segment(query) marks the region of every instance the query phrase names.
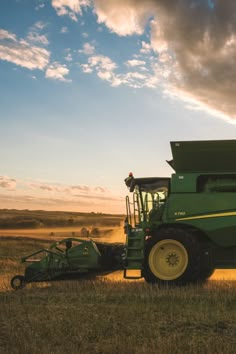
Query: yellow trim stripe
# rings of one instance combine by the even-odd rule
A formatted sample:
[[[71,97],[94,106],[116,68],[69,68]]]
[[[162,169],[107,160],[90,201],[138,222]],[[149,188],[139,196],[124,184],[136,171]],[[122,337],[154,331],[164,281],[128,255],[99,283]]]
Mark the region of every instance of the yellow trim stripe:
[[[175,219],[176,221],[189,220],[199,219],[212,218],[219,217],[232,216],[236,216],[236,211],[234,212],[228,212],[224,213],[212,214],[200,215],[191,217],[187,217]]]

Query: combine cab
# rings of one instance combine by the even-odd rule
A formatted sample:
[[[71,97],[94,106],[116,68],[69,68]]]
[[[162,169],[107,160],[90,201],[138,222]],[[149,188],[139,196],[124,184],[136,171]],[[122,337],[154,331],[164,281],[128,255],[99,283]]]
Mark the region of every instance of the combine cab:
[[[134,178],[132,174],[124,181],[132,194],[132,201],[128,196],[126,200],[127,212],[126,224],[127,244],[127,254],[124,274],[124,278],[133,278],[131,270],[139,271],[137,278],[144,277],[147,282],[163,284],[167,283],[180,285],[205,280],[214,272],[215,268],[229,269],[236,268],[236,139],[227,141],[206,141],[172,142],[171,145],[173,160],[167,162],[176,172],[169,178]]]

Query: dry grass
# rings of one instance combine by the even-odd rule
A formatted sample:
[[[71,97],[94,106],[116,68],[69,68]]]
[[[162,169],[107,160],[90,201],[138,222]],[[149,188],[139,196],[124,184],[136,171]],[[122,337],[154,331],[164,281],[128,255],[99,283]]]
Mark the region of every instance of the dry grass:
[[[18,262],[20,256],[43,245],[47,241],[12,239],[0,239],[0,276],[4,280],[0,294],[0,352],[5,354],[24,353],[71,353],[116,354],[179,353],[228,353],[236,354],[236,281],[230,280],[221,281],[215,280],[210,280],[203,286],[192,286],[174,289],[168,288],[160,289],[156,286],[151,286],[142,281],[122,281],[119,273],[106,278],[100,277],[94,280],[54,282],[28,285],[24,290],[15,292],[10,290],[8,283],[10,277],[24,269]]]

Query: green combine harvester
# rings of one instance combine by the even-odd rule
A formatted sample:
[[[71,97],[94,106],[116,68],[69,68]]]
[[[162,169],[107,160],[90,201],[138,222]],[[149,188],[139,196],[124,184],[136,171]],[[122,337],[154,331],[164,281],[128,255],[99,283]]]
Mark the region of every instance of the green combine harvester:
[[[127,250],[124,278],[133,278],[130,269],[139,271],[137,278],[142,277],[150,283],[183,285],[192,282],[204,281],[212,275],[215,269],[229,269],[236,268],[236,140],[227,140],[225,141],[197,141],[171,142],[173,160],[167,161],[176,172],[169,178],[134,178],[132,174],[124,181],[133,194],[132,203],[128,196],[126,200],[127,210],[126,228],[127,238]]]
[[[68,239],[55,243],[48,249],[43,249],[21,259],[22,261],[31,263],[26,267],[24,276],[18,275],[11,280],[11,284],[14,289],[22,288],[28,283],[36,281],[43,281],[59,279],[77,278],[89,274],[109,273],[119,269],[124,269],[124,279],[136,279],[143,278],[149,283],[180,285],[204,281],[212,275],[215,269],[231,269],[236,268],[236,140],[220,141],[189,141],[171,142],[173,159],[167,163],[175,170],[171,177],[157,177],[135,178],[131,173],[124,181],[132,194],[132,198],[126,197],[127,216],[125,222],[126,244],[115,244],[99,243],[89,239]],[[38,259],[34,258],[43,254],[45,256]]]

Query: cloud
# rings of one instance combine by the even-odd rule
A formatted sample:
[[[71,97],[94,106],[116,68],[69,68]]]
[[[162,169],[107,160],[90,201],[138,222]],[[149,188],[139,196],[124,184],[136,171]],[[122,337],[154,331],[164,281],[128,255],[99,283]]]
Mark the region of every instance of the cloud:
[[[95,71],[98,77],[102,80],[107,81],[113,86],[118,86],[122,83],[122,79],[113,71],[117,68],[117,64],[108,57],[103,55],[93,55],[88,58],[88,63],[84,64],[81,64],[81,67],[84,73],[90,74]]]
[[[96,194],[92,195],[86,195],[86,196],[82,194],[78,194],[74,196],[77,197],[78,197],[82,199],[92,200],[107,201],[120,201],[124,199],[120,197],[119,197],[104,195],[100,195]]]
[[[41,21],[37,21],[34,25],[34,27],[40,30],[44,29],[46,26],[46,24]]]
[[[68,53],[65,58],[66,61],[71,62],[73,60],[72,55],[71,53]]]
[[[7,30],[0,29],[0,40],[2,40],[6,39],[11,40],[16,42],[17,40],[16,35],[7,31]]]
[[[41,32],[46,26],[47,25],[40,21],[38,21],[31,27],[27,37],[28,42],[33,43],[38,43],[44,45],[48,45],[49,43],[49,42],[46,35],[45,34],[41,34]]]
[[[5,30],[0,29],[0,59],[7,61],[31,70],[37,69],[41,70],[45,70],[45,77],[51,79],[67,82],[72,81],[65,77],[69,74],[69,70],[66,65],[61,64],[57,62],[53,62],[49,64],[50,53],[47,49],[31,44],[34,43],[40,43],[41,45],[45,45],[49,44],[48,40],[46,36],[40,33],[46,26],[43,22],[38,21],[31,27],[26,39],[17,39],[17,36],[15,34]],[[67,57],[66,55],[65,60],[72,61],[72,56],[68,51]],[[36,78],[34,75],[32,78]]]
[[[88,62],[91,67],[95,67],[97,70],[102,71],[100,70],[107,71],[112,71],[117,68],[117,67],[116,63],[112,61],[109,57],[102,55],[97,55],[89,57]]]
[[[112,73],[108,71],[98,71],[98,72],[97,74],[99,78],[103,80],[108,81],[111,79],[112,79]]]
[[[145,61],[141,60],[134,59],[132,60],[128,60],[126,63],[126,65],[132,67],[145,65]]]
[[[6,176],[0,176],[0,187],[10,191],[15,190],[16,186],[16,180],[8,177]]]
[[[236,121],[232,119],[226,114],[220,111],[210,107],[210,106],[203,103],[196,99],[194,95],[189,94],[178,89],[174,89],[168,90],[167,88],[164,92],[165,96],[170,97],[175,100],[180,99],[185,103],[185,108],[195,111],[201,111],[206,112],[211,115],[222,119],[232,124],[236,124]]]
[[[144,55],[151,54],[154,50],[156,64],[155,71],[160,83],[165,85],[168,90],[178,90],[182,92],[182,97],[191,95],[201,105],[212,111],[236,119],[236,103],[235,99],[236,83],[236,23],[235,18],[236,2],[232,0],[226,1],[200,1],[178,0],[167,1],[159,0],[115,0],[111,1],[103,0],[94,0],[94,10],[97,15],[99,23],[103,23],[113,32],[121,36],[134,35],[140,35],[144,33],[146,26],[150,26],[150,41],[141,42],[142,47],[139,52]],[[160,72],[164,68],[164,75]]]
[[[41,35],[35,32],[30,32],[27,37],[27,40],[30,42],[34,42],[39,43],[44,45],[48,45],[49,43],[48,39],[47,39],[46,35]]]
[[[144,54],[148,54],[150,53],[152,49],[151,44],[144,41],[141,42],[142,48],[140,50],[141,53]]]
[[[95,49],[95,47],[89,43],[86,43],[83,45],[83,49],[78,51],[80,53],[87,54],[85,55],[90,55],[94,53]]]
[[[45,5],[46,4],[42,3],[40,4],[35,7],[36,11],[37,11],[45,7]]]
[[[36,69],[43,70],[49,62],[50,52],[44,48],[39,47],[30,45],[30,43],[23,39],[17,39],[16,35],[12,33],[5,30],[0,30],[0,59],[7,61],[26,68],[31,70]]]
[[[68,33],[69,31],[68,32],[68,27],[64,26],[62,27],[60,32],[63,33]]]
[[[100,186],[96,187],[95,186],[95,191],[102,192],[100,193],[105,193],[106,191],[106,189],[102,187],[98,187]]]
[[[46,70],[45,75],[46,78],[52,79],[56,80],[69,82],[71,80],[66,79],[65,76],[67,76],[69,74],[69,70],[66,66],[66,65],[59,64],[58,62],[54,62],[48,66]]]
[[[89,64],[81,64],[80,66],[83,72],[86,73],[92,73],[93,71],[93,70],[90,66]]]
[[[142,80],[146,78],[147,76],[138,72],[130,72],[126,74],[126,78],[128,79],[129,78],[140,79]]]
[[[28,182],[30,183],[26,183],[27,188],[31,190],[37,191],[38,190],[55,193],[66,194],[72,196],[89,197],[87,198],[93,197],[100,198],[101,195],[107,195],[108,198],[111,198],[111,194],[106,188],[99,186],[94,186],[96,187],[84,185],[71,185],[73,186],[57,184],[52,184],[37,182]]]
[[[51,192],[62,193],[60,192],[65,192],[67,191],[67,187],[60,185],[56,184],[52,184],[37,182],[31,182],[24,184],[27,186],[27,190],[28,188],[31,190],[39,190]]]
[[[82,7],[86,7],[89,6],[90,2],[89,0],[52,0],[52,6],[56,11],[58,16],[64,16],[66,15],[70,17],[73,21],[77,21],[77,15],[81,15],[82,13]]]
[[[69,188],[73,191],[71,192],[76,191],[81,191],[90,192],[90,187],[89,187],[85,185],[76,185],[78,186],[73,186]]]
[[[161,79],[156,77],[157,69],[153,64],[152,68],[149,64],[149,68],[142,66],[146,64],[145,60],[132,59],[125,62],[125,66],[131,69],[135,69],[135,71],[122,72],[118,72],[119,66],[107,56],[101,55],[92,55],[88,57],[88,62],[85,64],[81,64],[80,66],[83,72],[89,74],[95,72],[100,79],[109,83],[113,87],[124,85],[134,88],[139,88],[146,87],[153,88],[157,86]],[[162,69],[163,70],[164,65],[161,65]],[[165,71],[162,72],[164,76]]]
[[[132,59],[125,62],[125,66],[130,70],[127,72],[119,72],[119,67],[112,59],[107,56],[103,55],[92,55],[88,57],[88,62],[85,64],[81,64],[80,66],[83,72],[89,74],[95,72],[100,79],[109,83],[113,87],[124,85],[134,88],[142,88],[144,87],[155,88],[160,81],[160,76],[166,75],[166,70],[163,69],[166,64],[161,64],[157,67],[150,61],[149,65],[143,66],[148,63],[146,61],[137,59]],[[131,69],[135,69],[135,71],[130,71]],[[158,73],[159,77],[156,77]]]
[[[0,208],[38,209],[51,210],[69,210],[95,212],[116,212],[121,213],[124,209],[124,197],[115,194],[103,187],[99,186],[77,185],[65,185],[35,181],[16,180],[10,177],[2,176],[0,179],[0,188],[4,189],[0,197]],[[14,196],[11,194],[14,189]]]
[[[128,0],[115,0],[111,1],[103,0],[94,0],[95,11],[97,15],[98,19],[98,23],[104,23],[111,31],[123,36],[137,34],[141,35],[143,32],[146,24],[148,20],[153,13],[154,1]]]

